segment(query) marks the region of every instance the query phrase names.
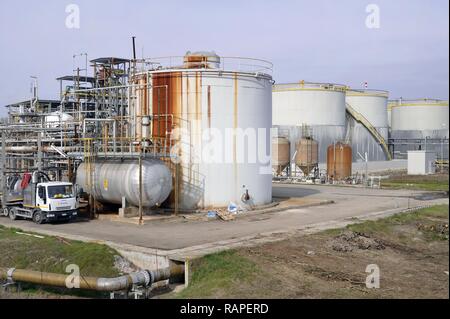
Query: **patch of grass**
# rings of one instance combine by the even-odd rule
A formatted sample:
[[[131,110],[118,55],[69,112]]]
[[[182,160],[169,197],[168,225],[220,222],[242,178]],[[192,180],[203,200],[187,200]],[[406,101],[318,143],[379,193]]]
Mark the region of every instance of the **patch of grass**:
[[[407,175],[393,176],[386,180],[382,180],[381,185],[382,188],[400,189],[418,190],[433,191],[449,191],[449,182],[448,175],[443,175],[439,175],[417,176],[411,175],[413,176]]]
[[[260,271],[255,263],[244,257],[239,255],[236,251],[226,251],[209,255],[197,260],[192,261],[190,267],[192,274],[189,287],[174,297],[181,298],[193,298],[212,297],[217,290],[229,291],[234,284],[248,282]]]
[[[369,234],[380,233],[386,233],[391,232],[394,227],[400,225],[408,224],[427,223],[429,222],[429,218],[444,219],[448,220],[449,216],[449,205],[439,205],[435,206],[408,213],[402,213],[376,221],[367,221],[363,223],[346,226],[351,231]]]
[[[119,254],[113,249],[105,245],[68,240],[60,238],[46,236],[42,239],[16,233],[22,230],[0,227],[0,267],[24,269],[54,273],[66,274],[66,266],[73,264],[78,265],[82,276],[90,276],[113,277],[119,275],[118,271],[114,266],[114,256]],[[24,285],[30,292],[39,291],[33,285]],[[54,292],[58,292],[58,289],[45,288],[46,291]],[[75,292],[75,295],[80,295],[85,296],[85,293]],[[69,292],[71,295],[74,291]]]

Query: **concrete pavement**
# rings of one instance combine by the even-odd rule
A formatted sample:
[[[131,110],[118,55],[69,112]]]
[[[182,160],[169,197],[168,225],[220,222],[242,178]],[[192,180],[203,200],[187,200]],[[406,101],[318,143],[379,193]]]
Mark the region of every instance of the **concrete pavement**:
[[[314,228],[315,225],[337,225],[342,222],[346,223],[355,217],[362,218],[383,212],[391,212],[400,211],[408,208],[440,203],[448,203],[448,198],[444,199],[424,200],[427,193],[419,191],[391,190],[370,189],[338,186],[294,185],[274,185],[274,197],[300,197],[317,200],[332,200],[336,204],[258,214],[245,215],[231,222],[216,221],[201,221],[178,219],[155,221],[142,226],[132,224],[109,221],[86,221],[68,224],[53,224],[37,225],[29,221],[12,221],[6,218],[0,218],[0,224],[9,227],[13,227],[44,234],[61,236],[71,239],[100,242],[106,243],[116,247],[127,247],[131,249],[162,254],[173,254],[181,258],[190,251],[205,249],[235,243],[242,243],[267,237],[278,234],[293,232],[302,229]]]

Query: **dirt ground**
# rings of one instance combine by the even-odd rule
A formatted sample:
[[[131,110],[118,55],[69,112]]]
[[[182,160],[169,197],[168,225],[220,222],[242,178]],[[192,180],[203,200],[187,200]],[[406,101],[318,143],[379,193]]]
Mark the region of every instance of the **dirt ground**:
[[[252,263],[250,274],[238,273],[230,286],[211,288],[209,296],[196,289],[194,282],[191,292],[189,289],[179,297],[234,298],[420,298],[449,298],[449,274],[448,206],[443,206],[440,211],[426,210],[424,215],[412,213],[379,221],[350,226],[345,229],[329,231],[323,233],[292,238],[287,240],[255,247],[237,250],[235,258],[242,258]],[[366,288],[366,266],[376,264],[380,270],[380,289],[370,289]]]

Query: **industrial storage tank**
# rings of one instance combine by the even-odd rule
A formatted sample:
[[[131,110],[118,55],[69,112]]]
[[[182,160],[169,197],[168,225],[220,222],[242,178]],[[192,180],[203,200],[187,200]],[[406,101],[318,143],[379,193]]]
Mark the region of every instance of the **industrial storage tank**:
[[[45,116],[45,123],[47,128],[56,128],[62,125],[63,126],[68,123],[70,123],[74,121],[74,117],[69,114],[58,111],[56,112],[50,113],[49,115]]]
[[[344,180],[352,176],[352,149],[350,145],[340,142],[332,144],[328,147],[327,152],[327,174],[329,179],[336,180]]]
[[[302,127],[305,124],[309,126],[311,130],[310,134],[319,143],[319,162],[325,163],[327,154],[327,146],[339,140],[343,140],[345,136],[346,120],[346,111],[345,96],[346,86],[336,84],[320,83],[302,82],[287,84],[278,84],[273,86],[273,126],[282,130],[288,130],[291,143],[293,145],[303,136]],[[295,146],[290,148],[295,151]]]
[[[387,107],[387,113],[388,121],[389,133],[391,132],[392,124],[392,119],[391,121],[392,115],[392,107],[395,102],[389,101]]]
[[[276,176],[278,176],[289,166],[290,162],[290,143],[288,139],[284,137],[274,137],[272,140],[272,166]]]
[[[351,90],[349,89],[346,94],[346,103],[355,111],[365,118],[371,127],[366,127],[363,123],[352,117],[349,117],[350,124],[348,123],[350,130],[353,153],[353,161],[360,159],[358,153],[363,156],[367,153],[369,161],[384,161],[388,159],[386,152],[381,145],[383,143],[388,143],[389,130],[388,115],[388,100],[389,92],[380,90]],[[380,142],[370,131],[370,129],[375,129],[384,140]]]
[[[97,161],[89,164],[83,163],[78,167],[76,183],[86,192],[90,193],[97,201],[105,203],[118,204],[122,204],[122,197],[125,197],[127,203],[139,208],[140,189],[139,180],[139,160],[114,160],[110,159]],[[142,164],[142,205],[149,208],[163,204],[168,198],[172,190],[172,173],[162,160],[152,159],[143,159]]]
[[[407,150],[431,150],[436,151],[439,155],[444,154],[444,158],[448,158],[448,141],[442,145],[438,140],[449,139],[449,106],[448,101],[433,99],[422,99],[412,100],[400,99],[389,103],[392,107],[391,122],[391,137],[394,143],[393,147],[396,154],[405,155]],[[425,139],[429,140],[428,143]]]
[[[180,208],[190,209],[195,208],[226,207],[232,202],[249,208],[272,203],[271,127],[272,123],[272,64],[266,61],[247,58],[232,58],[220,57],[213,52],[188,52],[184,57],[149,59],[158,67],[148,72],[150,79],[152,108],[151,112],[153,119],[151,124],[153,136],[169,137],[177,151],[180,163],[179,200]]]
[[[297,142],[296,147],[295,163],[302,171],[304,175],[309,175],[314,168],[318,165],[318,142],[309,137],[304,137]]]

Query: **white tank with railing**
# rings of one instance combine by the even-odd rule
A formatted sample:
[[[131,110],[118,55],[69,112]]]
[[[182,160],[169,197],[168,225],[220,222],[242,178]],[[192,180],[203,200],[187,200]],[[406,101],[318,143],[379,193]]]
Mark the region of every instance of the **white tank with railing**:
[[[272,64],[266,61],[248,58],[220,57],[213,52],[189,52],[184,56],[146,59],[137,65],[140,75],[149,74],[151,89],[149,95],[152,117],[151,129],[153,136],[169,136],[175,144],[180,163],[179,180],[180,189],[179,194],[180,207],[188,209],[195,208],[226,207],[232,202],[247,208],[270,203],[272,199],[271,137],[270,133],[272,122]]]
[[[384,139],[387,144],[388,140],[388,131],[389,129],[387,107],[389,92],[380,90],[361,90],[349,89],[346,93],[346,103],[357,112],[363,116],[370,123],[373,128],[377,130]],[[349,117],[349,125],[351,137],[353,153],[353,160],[359,160],[358,153],[364,156],[367,152],[369,161],[383,161],[387,159],[384,151],[380,144],[365,126]]]
[[[396,143],[394,151],[401,156],[405,156],[407,150],[416,150],[420,149],[435,150],[439,157],[448,158],[449,119],[449,106],[448,101],[433,99],[416,99],[414,100],[401,99],[389,102],[389,104],[392,109],[391,114],[391,137]],[[443,142],[446,138],[447,142]]]

